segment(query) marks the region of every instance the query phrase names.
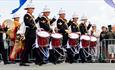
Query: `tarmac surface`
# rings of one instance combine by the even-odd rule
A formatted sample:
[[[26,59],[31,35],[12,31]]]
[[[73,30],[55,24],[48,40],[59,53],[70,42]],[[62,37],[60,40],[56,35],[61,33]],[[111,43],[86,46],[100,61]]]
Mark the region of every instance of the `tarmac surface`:
[[[42,66],[36,65],[33,63],[29,64],[31,65],[27,67],[26,65],[26,67],[22,66],[19,66],[19,63],[13,64],[4,65],[1,61],[0,66],[0,70],[115,70],[115,63],[75,63],[71,64],[67,63],[56,64],[56,65],[49,63],[45,65]]]

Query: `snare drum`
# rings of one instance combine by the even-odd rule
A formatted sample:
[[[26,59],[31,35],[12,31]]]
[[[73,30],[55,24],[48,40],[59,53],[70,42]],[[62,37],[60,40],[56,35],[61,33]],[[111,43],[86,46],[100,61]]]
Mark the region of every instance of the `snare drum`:
[[[51,38],[51,43],[52,47],[56,48],[60,48],[62,44],[62,42],[61,41],[63,36],[62,35],[58,33],[53,33],[55,34],[51,34],[52,40]]]
[[[68,42],[71,47],[76,47],[78,43],[79,35],[75,33],[71,33],[69,34],[69,38]]]
[[[37,32],[37,42],[40,47],[47,47],[49,43],[49,39],[50,35],[48,32],[44,31],[39,31],[41,32]]]
[[[86,35],[82,35],[80,38],[82,47],[84,48],[88,48],[90,44],[90,37]]]
[[[97,44],[96,40],[97,42],[97,38],[93,36],[91,36],[90,39],[91,39],[90,42],[90,47],[96,47],[96,42]]]

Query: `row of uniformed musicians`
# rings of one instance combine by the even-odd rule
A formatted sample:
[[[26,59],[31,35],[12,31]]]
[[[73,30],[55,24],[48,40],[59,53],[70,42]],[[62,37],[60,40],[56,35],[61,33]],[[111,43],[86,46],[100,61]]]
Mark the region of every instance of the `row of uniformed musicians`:
[[[51,27],[49,26],[56,21],[56,19],[54,18],[50,20],[48,17],[50,14],[50,9],[46,7],[44,9],[42,13],[44,14],[40,17],[37,17],[37,19],[35,19],[32,13],[34,12],[34,7],[30,2],[30,5],[29,3],[25,9],[26,11],[27,9],[27,13],[24,16],[24,20],[23,18],[26,27],[25,36],[25,44],[23,52],[21,53],[21,57],[20,66],[29,66],[29,65],[25,63],[29,62],[28,56],[30,52],[33,47],[33,44],[35,44],[36,38],[36,33],[37,29],[40,30],[37,28],[41,28],[46,31],[50,33],[54,32],[53,31]],[[75,13],[73,16],[72,21],[71,19],[68,23],[67,20],[65,18],[66,13],[65,12],[63,9],[60,9],[59,12],[59,18],[57,20],[57,24],[55,31],[63,35],[62,44],[62,48],[66,48],[67,46],[68,35],[70,32],[68,27],[70,27],[71,31],[71,32],[75,32],[79,34],[86,34],[88,30],[91,26],[91,25],[90,23],[87,27],[87,19],[86,17],[82,17],[83,24],[82,22],[80,25],[77,23],[78,19],[78,17]],[[60,57],[60,55],[53,50],[48,51],[48,47],[42,48],[42,50],[43,48],[45,52],[46,51],[51,55],[47,57],[40,51],[40,47],[34,49],[35,53],[35,58],[36,56],[35,63],[36,64],[40,65],[45,64],[49,61],[55,64],[58,63],[62,62],[63,61],[58,61],[58,60]],[[78,59],[80,55],[82,62],[85,62],[85,56],[84,56],[81,48],[81,52],[80,50],[79,54],[74,55],[72,54],[70,49],[66,49],[67,51],[67,55],[68,57],[66,58],[66,62],[72,63],[77,59]],[[57,49],[60,53],[64,54],[63,52],[64,50],[60,48],[57,48]],[[40,22],[39,23],[39,24],[36,23]]]
[[[51,21],[48,17],[50,14],[50,9],[46,7],[44,9],[42,13],[44,14],[40,17],[39,17],[35,20],[34,21],[34,16],[32,14],[34,11],[34,6],[33,8],[32,4],[28,4],[26,8],[24,9],[28,11],[27,12],[24,17],[24,22],[26,27],[25,38],[25,44],[24,49],[22,53],[21,58],[20,66],[29,66],[25,63],[28,62],[28,55],[30,52],[32,48],[32,46],[35,42],[36,38],[36,29],[37,31],[36,23],[40,22],[38,23],[39,27],[46,31],[50,33],[54,32],[53,31],[50,26],[52,23],[56,21],[56,20],[54,17]],[[63,36],[62,47],[65,48],[67,47],[68,33],[70,33],[70,31],[68,29],[69,26],[71,28],[71,32],[78,32],[79,34],[83,34],[87,33],[87,31],[91,26],[91,24],[87,25],[89,26],[86,25],[87,21],[87,18],[85,17],[82,18],[82,21],[85,21],[79,25],[78,26],[77,20],[78,22],[78,17],[75,13],[73,16],[72,20],[70,20],[67,24],[67,20],[65,19],[65,15],[66,15],[64,10],[62,9],[60,9],[59,12],[59,17],[57,21],[57,25],[56,32],[61,33]],[[33,49],[36,51],[35,56],[36,57],[35,64],[41,65],[47,63],[49,61],[50,61],[55,64],[58,63],[59,63],[58,60],[60,56],[57,52],[56,54],[54,50],[50,50],[50,55],[49,57],[45,57],[42,52],[41,52],[39,48],[41,48],[41,47]],[[68,58],[66,58],[66,62],[74,63],[72,62],[74,62],[74,58],[78,59],[78,54],[77,54],[73,56],[73,54],[72,54],[70,49],[67,49],[67,52]],[[85,56],[84,56],[82,51],[79,52],[79,53],[83,63],[84,61],[85,63]],[[56,49],[60,52],[63,52],[63,50],[59,48]],[[49,49],[46,47],[42,49],[44,49],[46,51]]]

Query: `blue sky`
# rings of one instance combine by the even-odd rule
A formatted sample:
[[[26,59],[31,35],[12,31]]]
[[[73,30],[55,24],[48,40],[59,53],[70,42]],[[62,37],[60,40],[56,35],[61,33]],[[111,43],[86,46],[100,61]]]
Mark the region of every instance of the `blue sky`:
[[[103,26],[101,25],[115,24],[114,21],[115,23],[115,9],[111,7],[104,2],[104,0],[33,0],[33,4],[34,4],[36,8],[34,12],[34,16],[36,17],[38,16],[41,11],[42,13],[42,11],[44,7],[45,6],[47,5],[51,10],[50,18],[51,17],[56,16],[58,19],[58,12],[60,8],[61,8],[65,9],[66,13],[66,17],[68,20],[71,19],[72,14],[75,12],[80,16],[78,17],[80,17],[85,14],[89,19],[89,20],[93,25],[94,23],[98,26],[97,27]],[[11,14],[10,14],[12,10],[18,7],[18,0],[0,0],[0,15],[1,15],[0,19],[0,23],[1,23],[6,19],[11,19],[13,15]],[[16,13],[20,14],[21,18],[21,23],[23,20],[23,15],[27,12],[24,9],[30,0],[28,0],[24,6]],[[115,0],[114,1],[115,3]]]

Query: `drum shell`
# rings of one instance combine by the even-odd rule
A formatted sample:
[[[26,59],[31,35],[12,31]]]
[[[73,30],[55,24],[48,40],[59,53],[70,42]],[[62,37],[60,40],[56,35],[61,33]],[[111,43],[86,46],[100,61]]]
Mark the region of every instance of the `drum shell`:
[[[42,37],[38,36],[37,42],[40,47],[47,47],[49,42],[49,37],[44,38],[46,37]]]
[[[51,44],[53,48],[60,48],[62,45],[62,37],[64,37],[60,34],[58,33],[55,33],[51,34],[52,39],[51,37]]]
[[[61,38],[56,39],[58,38],[52,38],[51,40],[51,44],[53,48],[60,48],[62,43],[61,40]]]
[[[88,48],[90,44],[90,41],[82,39],[84,40],[80,41],[82,42],[82,47],[84,48]]]
[[[48,32],[44,31],[39,31],[41,32],[37,32],[37,42],[40,48],[41,46],[43,48],[44,47],[48,47],[50,35]]]
[[[79,39],[78,41],[79,38],[79,35],[75,33],[70,33],[69,36],[69,41],[68,39],[69,46],[74,47],[76,47],[78,43]]]
[[[96,47],[96,43],[97,45],[96,41],[90,41],[90,47]]]
[[[73,39],[69,38],[68,42],[71,47],[76,47],[78,43],[78,39]]]

